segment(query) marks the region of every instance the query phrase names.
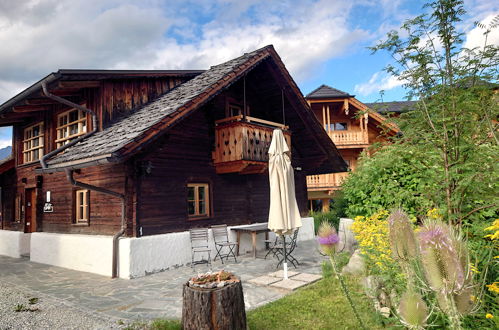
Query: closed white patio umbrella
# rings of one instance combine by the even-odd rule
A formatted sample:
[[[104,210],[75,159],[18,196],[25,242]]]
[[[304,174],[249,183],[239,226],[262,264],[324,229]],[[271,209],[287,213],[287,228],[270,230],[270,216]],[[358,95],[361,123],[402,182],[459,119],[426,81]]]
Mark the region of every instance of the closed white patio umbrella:
[[[287,279],[287,263],[285,235],[289,235],[302,225],[301,218],[296,200],[295,192],[294,173],[290,157],[290,150],[287,144],[282,131],[279,129],[274,129],[271,144],[268,152],[269,156],[269,172],[270,194],[270,208],[269,213],[268,228],[283,238],[284,254],[284,279]]]

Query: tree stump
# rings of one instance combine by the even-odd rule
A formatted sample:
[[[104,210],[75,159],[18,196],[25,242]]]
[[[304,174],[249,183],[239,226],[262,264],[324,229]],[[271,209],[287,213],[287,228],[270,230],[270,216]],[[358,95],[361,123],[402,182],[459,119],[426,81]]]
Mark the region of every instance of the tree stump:
[[[196,287],[190,287],[188,283],[184,284],[183,292],[182,329],[193,329],[197,330],[204,329],[217,330],[221,329],[231,330],[246,329],[246,318],[242,284],[238,281],[223,286],[225,287],[208,289]]]

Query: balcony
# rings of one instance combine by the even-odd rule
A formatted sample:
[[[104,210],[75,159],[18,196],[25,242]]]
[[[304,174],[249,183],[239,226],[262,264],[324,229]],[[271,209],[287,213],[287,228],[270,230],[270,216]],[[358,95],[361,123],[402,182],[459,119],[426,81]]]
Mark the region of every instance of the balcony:
[[[281,128],[289,146],[291,145],[291,135],[289,131],[286,131],[287,127],[281,124],[252,117],[246,116],[246,121],[243,121],[243,116],[236,116],[216,121],[215,136],[215,150],[212,155],[217,174],[233,173],[246,174],[251,174],[262,173],[266,171],[268,166],[268,151],[272,137],[272,133],[275,128]]]
[[[341,172],[339,173],[333,173],[329,174],[315,175],[307,176],[307,187],[308,191],[334,190],[338,190],[340,187],[343,181],[349,174],[349,172]]]
[[[369,144],[368,140],[368,136],[366,131],[328,131],[328,136],[332,139],[336,146],[340,147],[353,148],[363,146],[365,146]]]

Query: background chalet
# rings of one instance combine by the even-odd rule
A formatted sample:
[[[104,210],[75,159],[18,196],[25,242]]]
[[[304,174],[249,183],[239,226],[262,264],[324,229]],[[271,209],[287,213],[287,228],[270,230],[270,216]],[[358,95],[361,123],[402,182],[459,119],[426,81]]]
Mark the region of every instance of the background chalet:
[[[393,136],[399,132],[398,126],[387,122],[385,117],[381,113],[393,116],[399,116],[401,112],[407,111],[415,104],[411,101],[371,103],[365,104],[357,100],[355,96],[326,85],[322,85],[306,96],[306,100],[309,104],[313,113],[320,122],[330,138],[334,143],[347,164],[349,170],[354,171],[361,153],[374,143],[379,142],[383,143],[388,141],[387,137]],[[325,211],[329,210],[330,199],[334,197],[334,192],[339,190],[342,182],[348,174],[347,170],[343,172],[307,176],[309,209],[316,211]]]

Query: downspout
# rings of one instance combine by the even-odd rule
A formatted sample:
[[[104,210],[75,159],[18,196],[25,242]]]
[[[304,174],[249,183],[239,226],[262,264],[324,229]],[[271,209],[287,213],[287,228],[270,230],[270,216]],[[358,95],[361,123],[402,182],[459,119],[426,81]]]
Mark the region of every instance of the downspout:
[[[110,195],[120,199],[121,201],[121,227],[120,231],[116,233],[113,237],[113,243],[112,266],[112,278],[116,278],[118,271],[118,259],[119,255],[118,252],[119,248],[118,239],[124,234],[126,229],[125,206],[125,195],[100,187],[95,186],[80,182],[75,180],[73,176],[73,170],[66,169],[66,173],[68,181],[74,186]]]
[[[119,247],[118,240],[125,232],[126,227],[125,212],[125,195],[99,187],[79,182],[74,179],[72,170],[66,170],[67,180],[74,186],[110,195],[120,199],[122,204],[121,211],[121,229],[113,237],[112,269],[112,278],[116,278],[118,271],[117,267],[118,263],[118,249]],[[98,126],[96,113],[85,107],[50,93],[47,87],[46,82],[42,82],[42,88],[43,92],[46,97],[66,105],[80,110],[91,115],[92,117],[92,131],[52,151],[45,155],[40,159],[40,163],[43,169],[48,169],[47,160],[55,155],[76,144],[97,132]]]

